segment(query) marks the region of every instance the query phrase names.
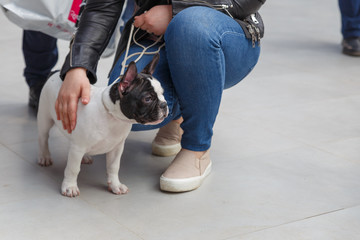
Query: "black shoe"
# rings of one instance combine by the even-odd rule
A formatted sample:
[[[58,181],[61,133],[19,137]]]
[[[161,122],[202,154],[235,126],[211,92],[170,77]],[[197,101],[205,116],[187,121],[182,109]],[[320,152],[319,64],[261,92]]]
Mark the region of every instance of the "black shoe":
[[[349,38],[343,39],[342,43],[343,49],[343,53],[347,55],[354,56],[360,56],[360,37],[353,37]]]
[[[30,86],[29,97],[29,106],[32,107],[37,113],[39,102],[41,91],[45,83],[40,83],[35,85],[31,87]]]

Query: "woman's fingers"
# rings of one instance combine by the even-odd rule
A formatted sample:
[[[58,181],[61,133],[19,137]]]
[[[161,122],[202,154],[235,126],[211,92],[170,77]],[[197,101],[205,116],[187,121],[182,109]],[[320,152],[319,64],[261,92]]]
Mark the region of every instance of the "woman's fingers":
[[[55,103],[55,110],[57,115],[57,119],[61,120],[64,130],[67,130],[69,134],[75,129],[77,117],[77,107],[80,96],[83,104],[87,104],[90,100],[90,84],[88,79],[86,76],[86,70],[82,68],[76,68],[69,71],[66,76],[64,81],[60,89],[57,99]]]
[[[142,14],[138,16],[135,16],[134,21],[134,26],[138,28],[141,28],[145,21],[144,18],[144,14]]]

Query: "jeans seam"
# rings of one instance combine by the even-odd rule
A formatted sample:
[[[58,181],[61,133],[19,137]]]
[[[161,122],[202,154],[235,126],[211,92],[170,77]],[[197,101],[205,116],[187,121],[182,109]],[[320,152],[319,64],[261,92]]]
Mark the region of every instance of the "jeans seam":
[[[224,35],[228,34],[242,36],[240,37],[245,37],[245,34],[243,33],[232,31],[227,31],[223,32],[220,36],[220,39],[222,39]]]

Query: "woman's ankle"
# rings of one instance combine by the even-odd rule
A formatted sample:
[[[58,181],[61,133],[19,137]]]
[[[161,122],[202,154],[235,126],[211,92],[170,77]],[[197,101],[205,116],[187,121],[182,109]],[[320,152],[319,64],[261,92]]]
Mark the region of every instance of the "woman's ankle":
[[[179,124],[181,124],[183,122],[183,118],[181,117],[175,120],[171,120]]]
[[[197,159],[201,159],[201,158],[205,153],[207,151],[194,151],[182,148],[181,150],[183,150],[193,153],[196,157]]]

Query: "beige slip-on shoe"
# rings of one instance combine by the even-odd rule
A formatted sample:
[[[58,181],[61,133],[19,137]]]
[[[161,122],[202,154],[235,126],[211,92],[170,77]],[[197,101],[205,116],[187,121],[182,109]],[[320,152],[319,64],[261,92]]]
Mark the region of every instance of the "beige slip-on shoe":
[[[163,156],[164,157],[176,155],[181,149],[181,137],[183,133],[183,131],[181,128],[179,123],[175,121],[171,121],[166,125],[160,128],[155,138],[152,143],[152,154],[159,156]]]
[[[184,192],[193,190],[199,187],[207,176],[210,174],[212,164],[209,155],[209,150],[205,152],[203,156],[199,160],[193,152],[183,149],[176,155],[174,160],[160,178],[160,189],[164,191],[173,192]]]

